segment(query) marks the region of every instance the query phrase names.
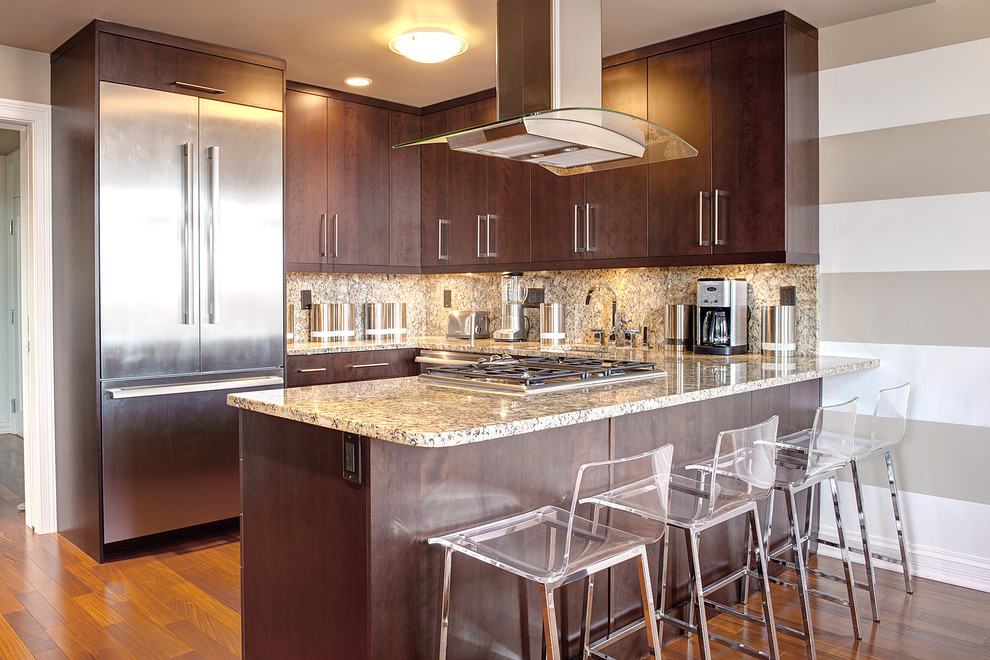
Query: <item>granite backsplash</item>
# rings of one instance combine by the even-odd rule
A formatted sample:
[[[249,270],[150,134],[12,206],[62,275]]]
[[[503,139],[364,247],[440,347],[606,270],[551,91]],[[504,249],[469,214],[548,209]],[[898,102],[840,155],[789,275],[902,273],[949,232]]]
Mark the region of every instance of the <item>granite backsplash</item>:
[[[699,278],[740,278],[748,281],[749,324],[749,352],[760,352],[761,306],[778,304],[780,286],[795,286],[797,295],[796,325],[798,354],[806,355],[816,352],[818,340],[818,303],[819,271],[817,266],[783,265],[765,265],[546,271],[525,272],[523,282],[530,287],[542,287],[545,291],[545,301],[565,304],[567,342],[591,342],[591,328],[609,328],[609,297],[603,292],[596,293],[589,306],[584,303],[590,287],[601,282],[611,284],[618,296],[618,315],[622,326],[629,329],[649,328],[651,346],[660,346],[664,335],[664,305],[696,302],[696,283]],[[286,303],[295,305],[295,340],[309,340],[309,312],[300,310],[300,291],[311,290],[313,303],[349,302],[355,304],[355,322],[360,338],[364,327],[362,304],[368,302],[405,302],[410,336],[432,336],[445,334],[448,309],[443,307],[444,290],[451,290],[453,309],[482,309],[491,311],[492,329],[498,328],[501,303],[498,273],[434,275],[332,274],[289,273],[286,278]],[[539,340],[538,309],[526,311],[531,323],[530,340]]]

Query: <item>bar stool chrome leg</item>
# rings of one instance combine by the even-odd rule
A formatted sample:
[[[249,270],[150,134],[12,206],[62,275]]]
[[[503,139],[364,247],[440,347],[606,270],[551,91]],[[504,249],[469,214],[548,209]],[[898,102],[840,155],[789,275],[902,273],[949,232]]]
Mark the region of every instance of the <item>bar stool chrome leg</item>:
[[[854,634],[855,639],[861,639],[858,610],[855,599],[855,581],[849,552],[845,537],[844,529],[842,525],[836,478],[832,476],[829,481],[837,529],[838,539],[845,575],[845,579]]]
[[[811,624],[811,610],[809,596],[809,586],[807,580],[807,573],[802,545],[801,532],[797,517],[797,507],[793,493],[788,491],[785,495],[785,500],[789,525],[792,539],[796,570],[796,580],[802,617],[803,633],[809,660],[816,660],[813,628]]]
[[[450,577],[451,571],[452,555],[453,551],[450,547],[445,548],[444,563],[444,571],[442,585],[442,595],[440,625],[439,660],[445,660],[446,656],[448,633],[449,613]]]
[[[750,513],[750,518],[749,534],[755,541],[757,548],[757,564],[761,586],[761,601],[768,640],[768,644],[771,658],[779,658],[780,655],[775,623],[770,600],[770,584],[769,580],[766,547],[763,542],[756,507]],[[743,579],[748,583],[748,577]]]
[[[657,612],[654,601],[646,551],[645,547],[640,550],[638,561],[640,586],[644,612]],[[649,650],[653,658],[659,658],[662,641],[659,635],[659,629],[656,616],[646,617]]]
[[[858,472],[858,465],[856,461],[851,461],[850,465],[858,513],[859,524],[867,579],[867,587],[870,597],[873,621],[880,622],[878,600],[873,563],[873,553],[871,547],[861,483]]]
[[[901,563],[905,585],[905,589],[907,593],[912,594],[913,590],[912,578],[910,568],[907,557],[906,542],[904,536],[903,527],[899,504],[899,499],[894,470],[890,450],[886,450],[885,455],[889,485],[901,557]]]
[[[545,634],[546,654],[546,660],[562,660],[559,644],[557,623],[556,618],[553,591],[552,587],[543,584],[541,591],[541,596],[543,615],[543,625]]]
[[[696,606],[698,618],[699,643],[703,660],[711,660],[711,653],[707,617],[705,610],[704,590],[701,571],[698,532],[686,529],[690,551],[692,580],[694,597],[690,606],[689,623],[691,623],[690,617]]]

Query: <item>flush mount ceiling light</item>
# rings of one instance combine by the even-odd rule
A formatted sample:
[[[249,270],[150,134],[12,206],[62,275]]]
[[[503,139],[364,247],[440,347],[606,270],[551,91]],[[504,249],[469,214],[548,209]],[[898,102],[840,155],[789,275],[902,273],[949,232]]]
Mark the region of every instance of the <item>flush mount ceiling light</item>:
[[[417,62],[424,63],[437,63],[448,59],[467,51],[468,43],[460,37],[447,30],[439,28],[414,28],[390,40],[389,45],[391,50]]]
[[[356,76],[344,79],[345,84],[352,86],[361,87],[367,86],[372,84],[372,79],[365,77]]]

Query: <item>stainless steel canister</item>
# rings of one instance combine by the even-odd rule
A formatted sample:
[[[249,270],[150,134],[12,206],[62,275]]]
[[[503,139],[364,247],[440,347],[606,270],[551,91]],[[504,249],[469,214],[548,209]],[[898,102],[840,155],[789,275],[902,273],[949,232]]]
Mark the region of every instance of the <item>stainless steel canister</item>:
[[[796,355],[796,307],[788,305],[762,306],[762,353],[770,355],[790,357]]]
[[[345,341],[352,340],[356,337],[355,329],[353,307],[351,303],[313,303],[310,315],[310,336],[312,341]]]
[[[566,338],[565,329],[565,320],[564,305],[560,303],[540,303],[540,335],[541,345],[547,346],[560,345],[564,343]]]
[[[664,326],[665,330],[665,339],[664,344],[667,349],[675,351],[691,350],[693,343],[693,323],[695,315],[693,304],[668,304],[665,308]]]
[[[287,304],[287,309],[285,323],[286,340],[290,342],[294,341],[294,325],[295,321],[294,308],[294,304]]]
[[[406,314],[406,305],[403,301],[396,303],[364,303],[365,337],[370,340],[397,341],[406,338],[408,332]]]

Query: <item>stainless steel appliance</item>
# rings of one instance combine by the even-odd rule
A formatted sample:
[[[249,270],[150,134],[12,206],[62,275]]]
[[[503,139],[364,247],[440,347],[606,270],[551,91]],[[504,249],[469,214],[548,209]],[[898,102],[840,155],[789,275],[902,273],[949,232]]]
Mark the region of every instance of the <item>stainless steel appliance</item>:
[[[555,346],[563,344],[566,339],[564,307],[562,303],[540,303],[540,335],[541,345],[548,346]]]
[[[226,393],[281,385],[285,314],[282,285],[282,116],[280,112],[101,81],[99,92],[99,330],[101,397],[103,543],[109,543],[240,515],[237,413],[226,405]]]
[[[448,313],[446,338],[467,339],[486,339],[491,337],[489,312],[480,310],[458,310]]]
[[[581,388],[657,378],[666,374],[656,364],[627,360],[553,356],[541,357],[515,357],[507,355],[491,355],[474,362],[429,366],[417,377],[427,383],[515,394],[529,394]]]
[[[699,279],[697,283],[697,302],[694,337],[694,352],[702,354],[729,355],[746,353],[748,348],[748,334],[747,281],[739,279]]]
[[[343,341],[348,341],[356,338],[353,305],[349,303],[314,303],[310,312],[310,337],[312,341],[320,342]]]
[[[525,314],[525,304],[528,293],[527,287],[521,283],[523,272],[506,272],[502,274],[501,285],[502,304],[501,309],[501,327],[493,332],[492,338],[496,341],[511,342],[524,341],[528,335],[529,322]]]
[[[665,331],[665,339],[664,343],[667,350],[678,351],[691,350],[693,338],[694,305],[686,304],[668,304],[665,309],[664,325]]]
[[[406,303],[365,303],[364,310],[365,335],[367,339],[389,341],[398,341],[406,338],[408,333],[406,311]]]

